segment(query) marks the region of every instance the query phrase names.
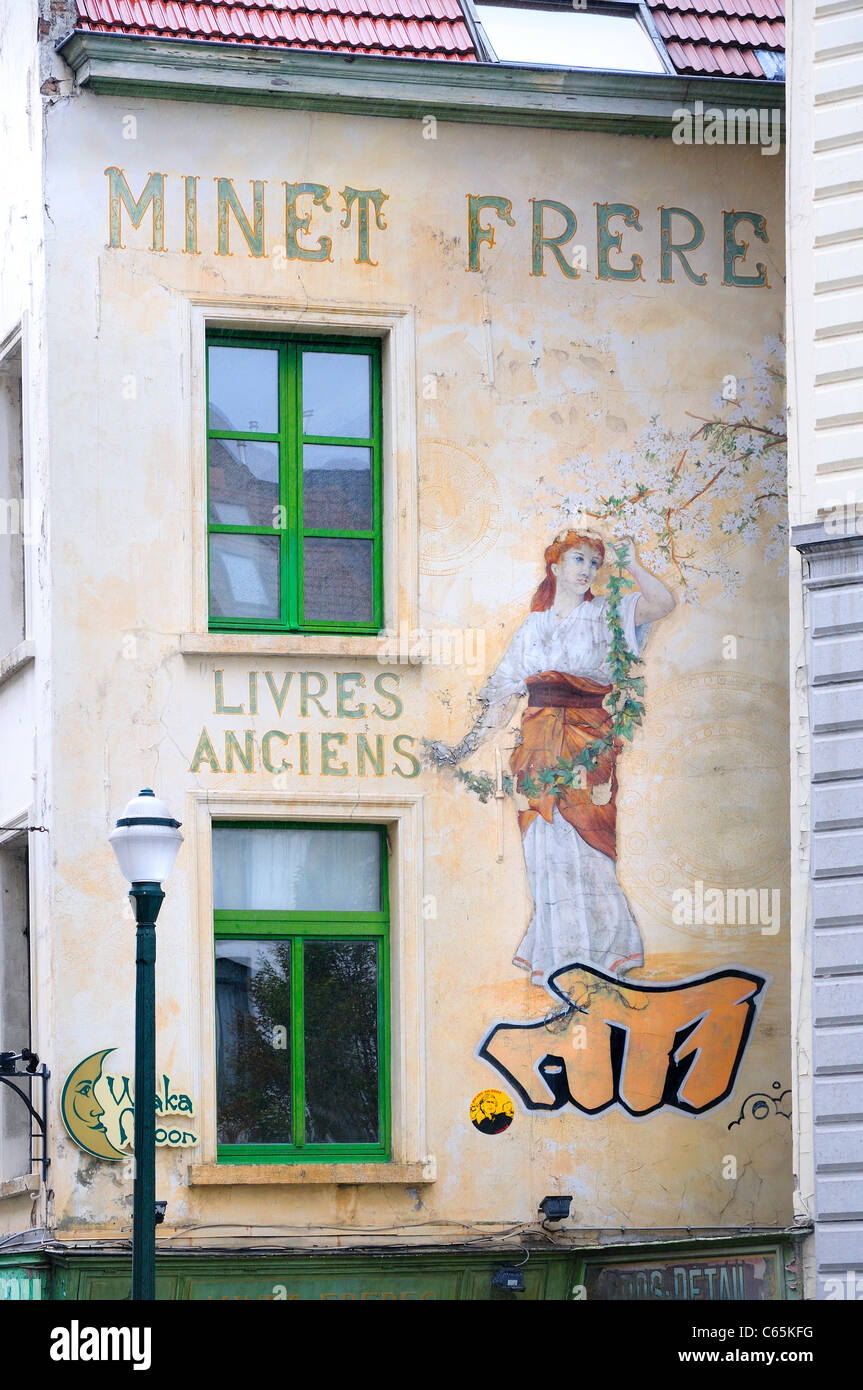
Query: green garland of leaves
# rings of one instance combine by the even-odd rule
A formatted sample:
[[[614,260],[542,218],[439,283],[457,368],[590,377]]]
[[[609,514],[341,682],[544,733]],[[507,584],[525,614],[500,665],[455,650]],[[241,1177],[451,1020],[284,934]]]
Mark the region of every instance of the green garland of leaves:
[[[489,773],[482,771],[474,773],[456,767],[456,778],[466,786],[468,790],[476,794],[481,802],[485,803],[496,794],[496,781]],[[511,795],[515,790],[515,779],[509,774],[504,774],[502,781],[504,794]]]
[[[573,758],[560,758],[557,762],[524,777],[516,788],[515,778],[507,774],[503,779],[503,789],[507,796],[518,790],[532,800],[548,794],[559,797],[574,789],[583,788],[586,773],[593,772],[601,758],[623,741],[631,742],[644,717],[644,677],[633,674],[633,668],[644,663],[627,647],[620,616],[620,605],[623,594],[633,585],[625,575],[627,548],[614,545],[615,559],[614,571],[609,579],[607,614],[611,640],[607,662],[612,676],[612,689],[602,703],[611,715],[611,725],[607,734],[590,742]],[[484,771],[472,772],[457,768],[456,777],[484,803],[496,794],[496,782],[492,775]]]

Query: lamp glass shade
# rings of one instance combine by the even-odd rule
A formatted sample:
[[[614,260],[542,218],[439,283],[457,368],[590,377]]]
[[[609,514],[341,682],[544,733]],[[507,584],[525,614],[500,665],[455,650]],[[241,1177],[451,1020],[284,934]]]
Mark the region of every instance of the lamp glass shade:
[[[150,791],[146,789],[129,802],[109,839],[116,855],[121,872],[129,883],[163,883],[170,874],[183,839],[178,822],[171,816],[167,805]]]

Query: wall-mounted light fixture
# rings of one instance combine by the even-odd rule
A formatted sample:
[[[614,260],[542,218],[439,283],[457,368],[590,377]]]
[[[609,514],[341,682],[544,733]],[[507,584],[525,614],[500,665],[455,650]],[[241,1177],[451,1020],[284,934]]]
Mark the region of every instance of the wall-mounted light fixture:
[[[50,1073],[44,1062],[40,1067],[40,1059],[36,1053],[25,1047],[20,1052],[0,1051],[0,1082],[17,1094],[24,1104],[38,1129],[34,1131],[32,1123],[29,1128],[30,1138],[30,1167],[37,1161],[40,1165],[43,1184],[47,1179],[47,1171],[50,1161],[47,1151],[46,1132],[47,1100],[47,1083]],[[35,1077],[41,1080],[42,1097],[41,1114],[33,1105],[32,1082]],[[28,1083],[29,1095],[10,1078],[22,1079]],[[39,1156],[34,1153],[34,1143],[37,1139],[42,1144]],[[19,1071],[17,1067],[18,1062],[25,1063],[25,1070]]]
[[[539,1204],[539,1209],[543,1214],[545,1222],[559,1222],[569,1217],[572,1200],[571,1195],[546,1195]]]

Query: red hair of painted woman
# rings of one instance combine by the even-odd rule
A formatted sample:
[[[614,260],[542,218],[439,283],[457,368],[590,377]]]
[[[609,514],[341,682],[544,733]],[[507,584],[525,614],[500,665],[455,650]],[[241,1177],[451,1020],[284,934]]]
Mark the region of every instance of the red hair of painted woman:
[[[605,562],[605,546],[601,539],[594,535],[571,530],[556,538],[546,549],[544,555],[546,575],[533,596],[530,611],[546,611],[552,607],[556,593],[556,577],[552,570],[552,565],[557,564],[566,551],[586,545],[598,555],[600,566]],[[584,601],[591,601],[595,596],[588,587],[584,595]]]

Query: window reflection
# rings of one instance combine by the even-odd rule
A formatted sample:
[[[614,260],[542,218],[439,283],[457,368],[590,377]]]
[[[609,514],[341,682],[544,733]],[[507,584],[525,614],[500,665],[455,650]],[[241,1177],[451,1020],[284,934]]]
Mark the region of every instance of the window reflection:
[[[374,609],[373,566],[372,542],[367,540],[306,537],[304,544],[304,617],[307,622],[322,621],[347,621],[359,623],[371,623]]]
[[[377,945],[376,941],[306,940],[304,947],[305,976],[304,987],[306,1079],[305,1083],[306,1137],[308,1143],[375,1143],[378,1139],[378,1068]]]
[[[302,353],[303,393],[303,430],[306,435],[329,436],[368,439],[371,435],[371,360],[368,355],[315,351]]]
[[[279,494],[279,453],[277,444],[214,438],[209,445],[209,513],[211,521],[228,525],[273,526],[278,516]]]
[[[291,941],[269,943],[219,940],[216,947],[216,987],[218,1142],[234,1144],[273,1143],[292,1143],[292,1107],[290,1039],[291,1017]]]
[[[305,527],[336,530],[369,529],[373,523],[372,480],[372,449],[348,446],[326,445],[305,445],[303,452],[303,518]]]
[[[280,611],[279,578],[279,539],[275,537],[241,534],[227,534],[213,533],[210,538],[210,593],[211,615],[215,617],[240,617],[264,619],[278,619]]]
[[[241,432],[277,433],[278,429],[278,391],[279,355],[277,350],[210,345],[208,352],[209,425],[211,429]]]

